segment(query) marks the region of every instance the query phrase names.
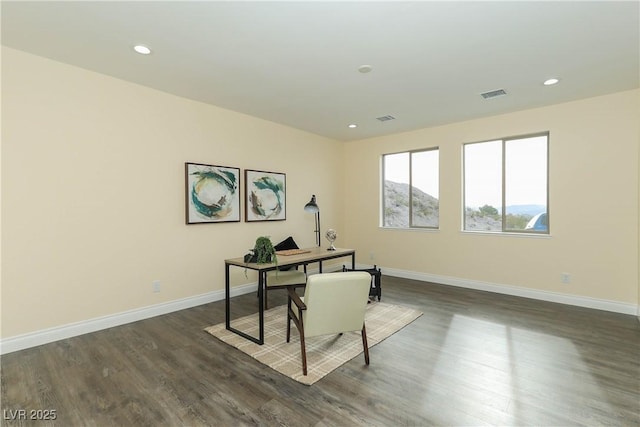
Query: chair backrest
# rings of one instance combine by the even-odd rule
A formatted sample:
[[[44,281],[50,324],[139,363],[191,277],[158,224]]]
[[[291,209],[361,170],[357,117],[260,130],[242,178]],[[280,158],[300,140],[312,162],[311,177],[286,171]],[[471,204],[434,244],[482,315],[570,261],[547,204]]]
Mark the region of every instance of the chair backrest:
[[[304,332],[307,337],[327,334],[361,330],[364,322],[364,315],[367,304],[371,278],[370,274],[365,272],[338,272],[336,273],[317,274],[308,276],[304,297],[304,302],[307,307],[303,314]]]

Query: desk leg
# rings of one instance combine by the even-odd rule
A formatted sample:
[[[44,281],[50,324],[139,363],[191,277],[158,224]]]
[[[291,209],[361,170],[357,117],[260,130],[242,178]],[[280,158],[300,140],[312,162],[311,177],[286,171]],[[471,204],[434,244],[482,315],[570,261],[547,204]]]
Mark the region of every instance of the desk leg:
[[[259,338],[257,343],[262,346],[264,342],[264,282],[266,273],[258,272],[258,289],[259,311]]]
[[[225,262],[225,315],[226,329],[230,331],[230,265]]]
[[[352,270],[355,270],[356,266],[355,265],[355,252],[351,255],[352,259]]]
[[[259,337],[256,338],[236,329],[231,326],[230,311],[230,264],[225,264],[225,328],[247,339],[260,345],[264,345],[264,307],[263,302],[264,272],[258,272],[259,284],[258,282],[259,318]]]

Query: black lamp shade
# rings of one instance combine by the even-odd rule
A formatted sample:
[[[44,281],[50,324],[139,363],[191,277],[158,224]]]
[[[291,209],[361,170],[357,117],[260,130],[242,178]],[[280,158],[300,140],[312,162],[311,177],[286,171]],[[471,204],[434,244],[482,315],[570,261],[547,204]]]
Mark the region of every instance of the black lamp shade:
[[[316,226],[314,231],[316,235],[316,243],[319,247],[321,245],[320,232],[320,217],[319,208],[316,202],[316,196],[312,195],[311,201],[305,205],[304,209],[306,212],[313,213],[315,218],[315,226]]]
[[[316,196],[312,194],[312,197],[310,201],[305,205],[304,210],[307,212],[313,213],[317,213],[319,212],[319,208],[316,202]]]

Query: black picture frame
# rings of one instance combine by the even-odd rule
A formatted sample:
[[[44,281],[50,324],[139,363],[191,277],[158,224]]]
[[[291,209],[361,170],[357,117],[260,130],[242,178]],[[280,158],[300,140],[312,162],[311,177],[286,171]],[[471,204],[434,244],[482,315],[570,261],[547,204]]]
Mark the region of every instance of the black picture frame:
[[[286,220],[286,174],[284,173],[245,169],[245,222],[270,221],[277,221]]]
[[[185,162],[185,182],[186,224],[220,223],[225,222],[241,222],[240,193],[240,168]]]

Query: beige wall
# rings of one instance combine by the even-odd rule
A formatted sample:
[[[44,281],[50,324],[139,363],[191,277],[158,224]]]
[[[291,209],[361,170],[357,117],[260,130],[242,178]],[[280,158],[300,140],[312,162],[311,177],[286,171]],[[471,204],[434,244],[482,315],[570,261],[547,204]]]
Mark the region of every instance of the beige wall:
[[[2,49],[2,337],[9,337],[224,289],[223,259],[243,255],[259,235],[270,235],[275,242],[292,234],[301,246],[314,245],[313,216],[302,211],[313,192],[318,196],[324,227],[343,229],[341,208],[343,175],[334,160],[342,158],[343,144],[259,119],[174,96],[11,49]],[[196,162],[287,173],[287,221],[274,222],[185,225],[184,162]],[[161,280],[162,292],[151,293],[153,280]]]
[[[613,301],[635,306],[639,302],[638,275],[638,200],[639,90],[634,90],[565,104],[348,143],[345,153],[350,165],[346,169],[346,209],[347,241],[362,254],[375,253],[369,262],[395,269],[449,278]],[[550,237],[522,237],[461,232],[461,144],[506,136],[535,133],[550,131]],[[401,231],[379,228],[380,180],[380,156],[385,153],[440,146],[440,230],[435,232]],[[560,278],[563,272],[571,273],[571,284],[562,284]]]
[[[341,245],[357,248],[359,263],[375,263],[391,269],[610,300],[634,305],[640,303],[639,228],[639,90],[522,112],[349,143],[338,142],[234,112],[202,104],[11,49],[2,48],[2,301],[2,338],[8,338],[223,289],[223,259],[245,253],[258,235],[270,235],[275,241],[292,234],[302,246],[314,245],[313,218],[301,210],[313,192],[321,205],[323,229],[337,228]],[[461,233],[461,143],[550,130],[550,187],[552,234],[550,238],[530,238]],[[184,164],[189,161],[287,173],[287,222],[184,225]],[[439,145],[441,158],[441,229],[435,233],[379,229],[379,160],[382,153]],[[560,272],[572,274],[572,284],[560,284]],[[160,279],[163,292],[151,293],[151,282]],[[236,273],[234,284],[253,280]]]

